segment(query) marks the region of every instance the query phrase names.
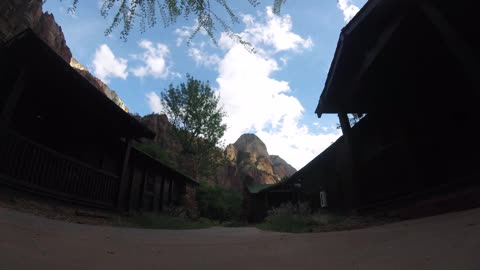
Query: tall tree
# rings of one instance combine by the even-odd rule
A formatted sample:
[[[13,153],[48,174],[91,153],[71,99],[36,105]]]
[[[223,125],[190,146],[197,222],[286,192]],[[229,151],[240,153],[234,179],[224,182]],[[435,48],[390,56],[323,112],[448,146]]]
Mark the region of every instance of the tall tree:
[[[232,31],[232,24],[238,23],[239,19],[229,5],[229,0],[129,0],[102,0],[102,4],[100,12],[103,17],[107,18],[113,9],[114,15],[111,25],[106,29],[105,34],[108,35],[119,25],[123,25],[123,29],[121,32],[121,38],[126,40],[138,18],[140,22],[140,30],[145,32],[146,26],[150,28],[155,26],[159,18],[163,21],[164,28],[175,23],[178,17],[182,16],[187,19],[192,17],[198,22],[189,40],[191,40],[199,31],[204,30],[216,45],[215,31],[218,32],[217,25],[220,25],[223,31],[227,33],[229,37],[247,46],[251,45],[242,39]],[[273,0],[273,12],[278,14],[286,0]],[[74,13],[79,0],[72,0],[72,6],[69,10]],[[254,7],[259,5],[259,0],[247,0],[250,5]],[[227,19],[223,16],[219,15],[217,10],[223,10],[226,14]]]
[[[191,76],[187,74],[187,82],[174,87],[171,83],[168,88],[161,93],[161,102],[164,111],[173,125],[176,135],[183,147],[183,155],[191,157],[193,164],[193,177],[209,177],[220,161],[218,157],[218,147],[221,143],[221,139],[226,129],[226,125],[222,123],[225,113],[219,103],[219,97],[211,88],[208,81],[204,82],[195,79]]]

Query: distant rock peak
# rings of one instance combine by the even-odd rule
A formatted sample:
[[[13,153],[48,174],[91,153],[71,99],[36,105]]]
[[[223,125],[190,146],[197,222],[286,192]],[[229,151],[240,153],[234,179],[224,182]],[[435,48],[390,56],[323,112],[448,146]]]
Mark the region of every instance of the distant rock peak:
[[[284,160],[278,156],[274,155],[269,155],[265,143],[257,136],[254,134],[248,133],[240,136],[234,144],[229,144],[225,150],[225,155],[231,164],[235,164],[238,171],[245,175],[245,177],[258,184],[272,184],[277,182],[281,179],[289,176],[296,172],[296,169],[294,168]]]

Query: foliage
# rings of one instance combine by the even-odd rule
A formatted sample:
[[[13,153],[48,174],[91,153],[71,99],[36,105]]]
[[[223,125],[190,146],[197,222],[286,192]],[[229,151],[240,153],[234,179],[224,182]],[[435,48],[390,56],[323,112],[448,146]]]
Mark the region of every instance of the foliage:
[[[277,181],[277,183],[281,183],[286,181],[291,177],[289,176],[285,176],[283,177]]]
[[[283,232],[291,232],[295,233],[308,232],[312,231],[315,226],[317,226],[317,222],[313,219],[311,215],[311,211],[307,203],[303,203],[293,204],[290,202],[283,204],[277,208],[274,208],[269,211],[267,217],[263,223],[258,225],[258,229],[267,230]]]
[[[226,125],[222,123],[225,113],[219,105],[219,97],[210,87],[208,82],[202,82],[187,74],[187,82],[177,86],[169,85],[169,88],[161,93],[163,110],[173,125],[175,134],[183,148],[183,154],[187,156],[191,156],[194,163],[193,173],[194,177],[203,176],[207,177],[211,175],[220,161],[221,154],[217,148],[226,129]]]
[[[105,31],[105,35],[111,34],[114,29],[123,24],[123,29],[120,34],[122,39],[126,40],[137,20],[140,19],[140,28],[141,32],[145,31],[146,27],[151,28],[155,26],[159,17],[162,21],[165,28],[176,23],[178,17],[183,17],[188,20],[192,15],[197,23],[197,24],[189,39],[190,42],[196,34],[201,31],[205,31],[214,43],[217,44],[215,34],[217,31],[217,25],[220,25],[223,31],[231,38],[247,47],[251,47],[249,43],[245,41],[237,34],[232,31],[232,24],[239,23],[239,18],[232,10],[227,0],[217,0],[213,1],[207,0],[102,0],[102,4],[100,12],[103,17],[107,18],[112,10],[114,11],[113,21]],[[280,13],[281,7],[287,0],[273,0],[273,10],[276,14]],[[79,0],[72,0],[72,5],[69,12],[75,12]],[[258,6],[260,2],[257,0],[248,0],[249,4],[254,7]],[[222,10],[227,14],[228,20],[215,11]]]
[[[157,159],[168,165],[173,168],[177,168],[177,165],[175,161],[176,160],[170,152],[169,152],[163,147],[159,144],[151,142],[152,143],[137,143],[135,147],[140,150]]]
[[[352,127],[358,123],[366,114],[361,114],[356,113],[352,114],[349,114],[348,117],[351,128]],[[337,123],[336,128],[338,129],[342,128],[341,127],[340,123]]]
[[[118,225],[123,226],[129,226],[142,228],[149,229],[177,229],[181,230],[190,229],[199,229],[206,228],[210,227],[214,225],[210,220],[204,219],[193,220],[186,218],[177,216],[173,216],[165,214],[144,213],[128,217],[125,221],[120,221]]]
[[[196,192],[196,197],[198,202],[198,206],[201,216],[204,217],[222,222],[227,221],[236,221],[240,220],[242,209],[242,197],[240,193],[236,191],[227,189],[219,185],[213,185],[206,182],[202,181]]]

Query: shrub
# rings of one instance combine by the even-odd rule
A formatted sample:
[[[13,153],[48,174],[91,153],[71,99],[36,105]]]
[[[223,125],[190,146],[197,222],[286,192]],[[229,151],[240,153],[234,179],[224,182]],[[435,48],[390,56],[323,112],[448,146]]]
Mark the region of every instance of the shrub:
[[[268,214],[263,223],[258,225],[259,229],[268,230],[283,232],[293,232],[297,233],[304,232],[310,232],[317,224],[311,215],[311,211],[309,205],[304,203],[293,204],[289,202],[281,205],[280,207],[271,209]]]
[[[198,208],[201,216],[211,219],[220,221],[221,222],[229,220],[236,220],[240,219],[242,204],[242,198],[240,193],[233,190],[230,190],[218,185],[213,185],[206,182],[201,182],[199,187],[197,189],[196,196],[198,204]]]
[[[138,143],[137,145],[136,143],[136,148],[157,159],[163,162],[173,168],[176,168],[177,166],[176,162],[174,160],[176,159],[174,155],[169,152],[163,147],[160,144],[156,143]]]
[[[206,219],[199,219],[195,221],[184,217],[178,216],[173,216],[166,214],[144,213],[131,216],[125,219],[119,220],[117,222],[117,226],[137,227],[147,229],[176,229],[180,230],[193,229],[199,229],[211,227],[215,224]]]

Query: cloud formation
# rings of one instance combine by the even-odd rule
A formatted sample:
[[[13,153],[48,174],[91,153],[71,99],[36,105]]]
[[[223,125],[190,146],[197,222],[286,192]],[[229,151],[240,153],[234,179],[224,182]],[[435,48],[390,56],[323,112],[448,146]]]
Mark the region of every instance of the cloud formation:
[[[145,51],[139,55],[134,55],[134,58],[139,60],[143,62],[143,65],[137,67],[132,69],[132,73],[136,76],[142,78],[146,76],[151,76],[155,78],[160,78],[165,79],[171,74],[170,67],[167,63],[167,59],[169,54],[169,49],[165,44],[159,43],[155,44],[148,40],[142,40],[137,44]]]
[[[152,92],[147,93],[146,96],[148,105],[151,111],[155,113],[162,113],[163,109],[161,102],[161,99],[159,95],[152,91]]]
[[[233,143],[242,134],[248,132],[254,133],[264,141],[270,154],[278,154],[293,166],[299,169],[330,145],[340,135],[338,131],[327,133],[314,133],[305,125],[301,125],[300,121],[305,110],[297,98],[292,95],[289,82],[273,78],[273,74],[285,66],[285,53],[300,53],[310,48],[314,45],[311,39],[300,36],[292,31],[292,21],[289,15],[276,16],[269,6],[265,12],[266,17],[259,13],[258,18],[248,14],[243,17],[246,28],[240,35],[254,46],[258,53],[251,54],[240,44],[233,42],[224,32],[219,40],[219,45],[225,50],[225,54],[218,64],[218,91],[223,105],[227,113],[226,123],[228,127],[224,139],[227,143]]]
[[[343,13],[345,23],[347,23],[357,14],[360,9],[360,8],[352,3],[351,0],[337,0],[337,6]]]
[[[254,16],[248,15],[243,16],[243,21],[246,26],[246,28],[242,35],[246,40],[248,40],[254,44],[261,44],[272,47],[274,48],[276,52],[290,50],[299,50],[313,47],[313,42],[310,37],[305,39],[298,35],[292,32],[292,21],[290,15],[278,16],[273,13],[272,7],[267,7],[265,14],[266,16],[265,21],[257,21]]]
[[[120,78],[125,80],[128,76],[127,67],[127,60],[122,58],[116,57],[110,48],[106,44],[102,44],[96,51],[92,63],[93,67],[93,71],[96,77],[97,77],[105,83],[109,83],[111,78]]]
[[[202,65],[208,67],[218,65],[218,64],[221,60],[221,58],[216,54],[208,54],[203,48],[203,46],[199,47],[193,47],[189,48],[188,52],[189,56],[193,58],[195,61],[197,65]]]

